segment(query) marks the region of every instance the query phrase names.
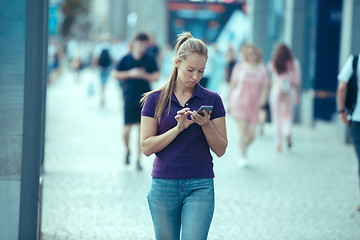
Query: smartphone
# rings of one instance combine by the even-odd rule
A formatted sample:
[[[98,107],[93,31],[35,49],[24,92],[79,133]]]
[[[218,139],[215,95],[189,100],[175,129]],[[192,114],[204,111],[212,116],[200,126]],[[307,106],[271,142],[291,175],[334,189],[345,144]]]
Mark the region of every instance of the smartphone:
[[[197,113],[201,114],[200,115],[204,116],[203,110],[205,110],[208,114],[211,110],[212,112],[213,106],[204,106],[204,105],[200,107],[197,111]]]

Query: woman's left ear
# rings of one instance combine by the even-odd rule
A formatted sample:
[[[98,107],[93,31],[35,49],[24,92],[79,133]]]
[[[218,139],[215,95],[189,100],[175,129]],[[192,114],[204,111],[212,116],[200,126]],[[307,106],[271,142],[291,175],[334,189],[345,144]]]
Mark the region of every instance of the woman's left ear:
[[[179,63],[178,59],[173,60],[175,61],[175,67],[178,68],[179,67]]]

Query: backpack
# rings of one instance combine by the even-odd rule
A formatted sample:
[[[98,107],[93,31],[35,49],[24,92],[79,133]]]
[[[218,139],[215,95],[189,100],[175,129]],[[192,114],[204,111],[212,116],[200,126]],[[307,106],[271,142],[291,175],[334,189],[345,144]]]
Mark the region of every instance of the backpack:
[[[109,67],[112,64],[111,60],[110,53],[108,49],[103,49],[100,54],[98,62],[98,65],[105,68]]]
[[[356,56],[354,56],[352,64],[353,72],[348,82],[347,86],[345,103],[345,107],[349,115],[351,115],[355,108],[356,103],[357,99],[358,88],[357,79],[357,71],[358,59],[358,55]]]

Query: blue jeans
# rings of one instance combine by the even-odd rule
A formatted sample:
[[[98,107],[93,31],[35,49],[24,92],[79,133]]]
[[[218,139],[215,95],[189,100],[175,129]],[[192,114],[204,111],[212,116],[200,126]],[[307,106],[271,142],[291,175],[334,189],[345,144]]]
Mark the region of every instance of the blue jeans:
[[[104,86],[107,84],[109,76],[111,72],[111,67],[108,67],[106,68],[101,67],[99,68],[100,74],[101,85]]]
[[[179,240],[181,231],[182,240],[206,240],[214,212],[215,201],[214,192],[214,182],[212,178],[188,179],[163,179],[153,178],[150,190],[148,196],[148,201],[154,227],[155,235],[157,240]]]

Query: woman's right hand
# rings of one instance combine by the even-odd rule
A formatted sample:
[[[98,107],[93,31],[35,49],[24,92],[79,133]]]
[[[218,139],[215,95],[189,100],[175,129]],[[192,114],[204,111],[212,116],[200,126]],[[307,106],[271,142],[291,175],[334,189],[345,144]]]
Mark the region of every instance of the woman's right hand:
[[[184,108],[180,110],[179,110],[176,115],[175,118],[177,122],[177,124],[176,128],[181,131],[182,131],[190,126],[195,121],[188,119],[188,115],[192,112],[190,112],[190,108]]]

